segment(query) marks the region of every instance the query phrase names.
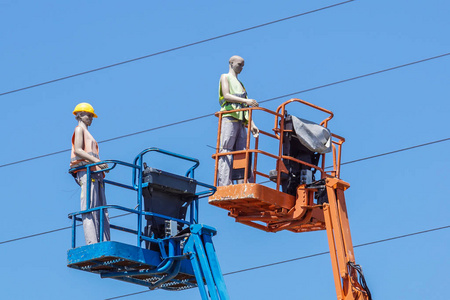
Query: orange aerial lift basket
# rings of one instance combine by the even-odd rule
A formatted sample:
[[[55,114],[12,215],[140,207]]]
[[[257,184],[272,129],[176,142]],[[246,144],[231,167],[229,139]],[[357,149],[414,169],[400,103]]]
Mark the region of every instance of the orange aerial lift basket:
[[[345,139],[329,131],[328,124],[333,117],[333,112],[300,99],[290,99],[282,104],[274,111],[259,107],[239,109],[234,111],[248,111],[248,120],[246,146],[244,150],[228,151],[221,149],[221,141],[222,115],[233,111],[215,113],[219,120],[216,153],[212,156],[215,161],[215,169],[214,184],[217,188],[216,193],[209,198],[209,203],[229,211],[229,215],[238,222],[268,232],[277,232],[283,230],[302,232],[326,230],[329,244],[337,298],[344,300],[370,300],[371,296],[360,267],[355,261],[345,201],[344,192],[350,185],[340,179],[341,150]],[[317,123],[298,118],[287,113],[286,105],[300,104],[305,105],[326,115],[325,119]],[[255,113],[275,117],[273,132],[260,129],[259,136],[253,138],[250,131],[251,122]],[[219,164],[231,159],[231,174],[238,184],[218,186]],[[268,138],[274,145],[271,150],[260,149],[259,145]],[[267,168],[267,164],[271,164],[274,168],[267,172],[261,169]]]

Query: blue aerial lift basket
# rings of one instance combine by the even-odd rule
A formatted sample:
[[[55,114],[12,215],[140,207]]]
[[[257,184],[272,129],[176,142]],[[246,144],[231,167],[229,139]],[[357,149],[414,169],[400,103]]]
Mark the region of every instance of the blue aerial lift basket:
[[[199,160],[156,148],[148,148],[137,155],[132,164],[114,160],[108,160],[69,170],[71,172],[81,169],[87,169],[87,191],[86,200],[88,209],[69,214],[72,221],[72,247],[68,252],[68,267],[98,274],[103,278],[110,278],[142,285],[151,289],[182,290],[195,287],[199,288],[202,299],[229,299],[212,240],[217,231],[209,226],[198,224],[198,213],[199,199],[213,195],[216,187],[194,180],[194,170],[199,166]],[[99,243],[76,247],[77,224],[82,222],[81,214],[98,211],[102,217],[105,209],[122,211],[136,216],[135,228],[129,228],[110,223],[111,229],[135,235],[138,242],[134,245],[116,241],[104,241],[101,233]],[[133,208],[115,205],[109,205],[90,208],[90,196],[91,173],[113,170],[118,164],[132,169],[131,185],[104,179],[104,183],[135,191],[137,195],[137,206]],[[148,152],[156,152],[193,162],[193,166],[182,176],[147,167],[142,158]],[[89,167],[108,162],[110,168],[100,171],[94,171]],[[104,220],[100,217],[99,232],[103,232]],[[196,192],[197,185],[203,187],[204,191]],[[189,211],[189,217],[186,221],[186,212]],[[148,222],[143,226],[143,218]]]

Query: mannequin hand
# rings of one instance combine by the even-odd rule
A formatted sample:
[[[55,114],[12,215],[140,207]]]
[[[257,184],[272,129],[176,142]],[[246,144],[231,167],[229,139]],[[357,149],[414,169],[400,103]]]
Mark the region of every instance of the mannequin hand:
[[[258,102],[254,99],[247,99],[247,104],[252,107],[257,107],[259,106]]]
[[[257,138],[259,135],[259,129],[254,125],[252,125],[251,128],[251,132],[254,138]]]
[[[98,165],[101,169],[105,169],[109,168],[108,164],[106,163]],[[107,173],[109,173],[109,170],[106,170],[108,171],[104,171]]]

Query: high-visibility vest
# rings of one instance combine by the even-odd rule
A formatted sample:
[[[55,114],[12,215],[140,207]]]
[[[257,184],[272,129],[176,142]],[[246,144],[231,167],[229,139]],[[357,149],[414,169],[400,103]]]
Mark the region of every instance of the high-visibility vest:
[[[98,144],[91,134],[90,135],[89,131],[79,126],[76,126],[82,128],[83,134],[83,150],[89,154],[97,158],[99,158],[99,151]],[[85,165],[92,163],[76,155],[74,150],[75,132],[74,133],[72,137],[72,144],[71,155],[70,168],[73,168]],[[100,166],[96,166],[91,168],[91,171],[97,170],[101,170]]]
[[[225,74],[228,81],[229,93],[236,96],[247,99],[247,93],[243,84],[234,76],[229,76],[229,74]],[[219,103],[221,107],[220,111],[226,111],[244,108],[246,108],[249,106],[247,104],[231,102],[227,102],[224,98],[222,90],[221,80],[219,83]],[[248,123],[248,111],[240,111],[238,112],[226,113],[221,116],[229,116],[234,118],[238,120],[244,121],[244,123]]]

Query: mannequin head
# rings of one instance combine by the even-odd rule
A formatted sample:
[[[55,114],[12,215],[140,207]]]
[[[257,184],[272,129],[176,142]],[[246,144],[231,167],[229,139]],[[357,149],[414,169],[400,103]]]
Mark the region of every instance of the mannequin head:
[[[231,72],[232,70],[235,74],[236,75],[240,74],[244,66],[244,60],[242,57],[235,55],[236,56],[232,56],[229,60],[229,66]]]
[[[80,111],[81,112],[77,112],[75,116],[76,120],[80,123],[80,122],[84,123],[87,127],[91,125],[94,116],[92,113],[88,112]]]
[[[97,116],[94,111],[94,108],[89,103],[83,102],[77,105],[74,110],[73,113],[76,117],[75,117],[79,124],[83,123],[86,126],[90,126],[92,122],[93,118],[97,118]]]

